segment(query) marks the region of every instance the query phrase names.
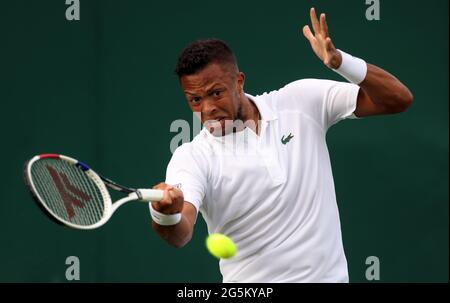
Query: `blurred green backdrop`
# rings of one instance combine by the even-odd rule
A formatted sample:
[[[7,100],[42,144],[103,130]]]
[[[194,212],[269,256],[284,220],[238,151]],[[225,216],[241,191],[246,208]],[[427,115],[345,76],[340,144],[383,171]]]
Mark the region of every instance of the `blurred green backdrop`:
[[[81,20],[68,22],[65,17],[65,0],[3,1],[0,5],[0,81],[2,156],[3,161],[0,183],[0,282],[64,282],[67,256],[79,256],[82,282],[221,282],[217,261],[205,251],[206,226],[199,219],[193,240],[185,247],[178,250],[169,246],[151,230],[148,209],[145,205],[129,205],[117,212],[109,223],[100,230],[84,232],[59,227],[43,216],[33,203],[22,181],[22,163],[35,154],[49,152],[62,153],[81,159],[103,174],[121,183],[136,186],[150,186],[164,179],[166,166],[170,158],[171,122],[177,119],[193,120],[173,72],[177,56],[187,43],[198,38],[216,37],[226,40],[236,52],[241,70],[247,74],[246,91],[258,94],[278,88],[296,79],[309,77],[342,80],[339,76],[326,69],[314,54],[298,29],[309,22],[308,9],[312,6],[327,13],[331,35],[336,46],[390,71],[410,87],[415,96],[415,102],[408,111],[399,115],[342,122],[330,130],[328,138],[342,223],[344,243],[352,282],[365,282],[366,257],[376,255],[381,261],[381,282],[448,282],[448,167],[448,0],[411,1],[407,0],[381,1],[381,21],[368,21],[364,18],[367,7],[364,0],[328,1],[211,1],[81,0]]]

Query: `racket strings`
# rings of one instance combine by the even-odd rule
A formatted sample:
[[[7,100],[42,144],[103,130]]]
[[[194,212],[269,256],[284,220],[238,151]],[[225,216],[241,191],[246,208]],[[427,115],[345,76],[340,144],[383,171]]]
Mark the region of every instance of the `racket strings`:
[[[80,169],[62,161],[53,161],[53,166],[57,171],[56,175],[51,165],[46,164],[45,167],[49,172],[52,178],[53,183],[46,183],[48,184],[57,185],[56,188],[58,192],[56,196],[63,200],[53,204],[58,206],[59,211],[64,215],[65,219],[71,221],[72,223],[84,225],[93,222],[91,220],[98,221],[99,216],[95,214],[98,213],[98,206],[97,211],[93,211],[91,207],[99,204],[95,201],[102,200],[97,198],[90,184],[86,184],[84,173]],[[91,199],[90,197],[95,197],[94,203],[89,203]]]
[[[104,204],[103,197],[100,192],[98,188],[95,184],[86,174],[86,173],[77,167],[71,167],[75,169],[73,169],[68,172],[71,179],[76,179],[75,183],[80,184],[83,192],[87,193],[89,197],[95,197],[94,200],[97,201],[101,201],[101,203],[89,203],[89,201],[85,202],[86,211],[90,218],[99,218],[90,224],[98,222],[103,216],[104,210]]]
[[[84,171],[75,166],[70,166],[71,168],[67,173],[70,180],[74,180],[74,184],[76,184],[80,187],[81,191],[87,194],[88,198],[83,205],[83,209],[85,213],[85,219],[92,220],[89,225],[93,224],[99,221],[103,215],[104,211],[104,206],[103,199],[97,187],[93,181],[88,177]],[[83,219],[80,215],[73,222],[82,225],[86,225],[81,222],[77,222],[78,219]],[[58,165],[63,166],[68,165],[62,161],[59,161]],[[92,204],[89,197],[93,197]],[[64,170],[64,167],[60,168]],[[99,201],[99,203],[96,202]]]
[[[42,199],[49,208],[56,214],[60,217],[64,219],[68,220],[68,216],[61,215],[67,213],[62,203],[54,201],[58,194],[51,185],[51,181],[47,181],[48,177],[44,170],[38,169],[33,169],[32,172],[33,176],[33,180],[37,190]],[[36,180],[40,180],[37,183]]]
[[[104,214],[104,204],[103,197],[99,189],[91,179],[87,176],[85,172],[78,167],[68,162],[57,159],[42,159],[35,162],[31,168],[31,173],[32,179],[38,193],[45,204],[51,211],[55,215],[60,218],[73,224],[85,226],[94,224],[101,220]]]

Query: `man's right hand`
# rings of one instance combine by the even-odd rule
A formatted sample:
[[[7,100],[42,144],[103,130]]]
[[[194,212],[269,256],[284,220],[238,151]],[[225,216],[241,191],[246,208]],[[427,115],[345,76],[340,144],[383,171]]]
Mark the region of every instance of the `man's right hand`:
[[[154,210],[168,215],[178,213],[182,213],[181,221],[177,224],[169,226],[162,226],[153,221],[152,225],[153,229],[160,235],[160,237],[172,245],[178,248],[182,247],[189,242],[192,237],[194,226],[196,220],[197,212],[195,206],[191,203],[184,200],[184,196],[181,190],[164,182],[154,186],[153,189],[164,190],[164,195],[162,200],[158,202],[151,202]]]
[[[183,209],[184,203],[184,198],[183,194],[181,190],[173,186],[169,185],[165,183],[159,183],[153,187],[153,189],[164,190],[164,195],[162,200],[158,202],[151,202],[154,209],[159,212],[166,214],[170,214],[181,213]]]

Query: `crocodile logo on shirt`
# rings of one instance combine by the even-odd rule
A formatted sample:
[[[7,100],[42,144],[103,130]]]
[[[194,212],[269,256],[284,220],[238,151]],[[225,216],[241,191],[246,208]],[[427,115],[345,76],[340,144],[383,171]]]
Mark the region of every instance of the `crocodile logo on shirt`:
[[[285,136],[283,136],[281,140],[282,144],[286,145],[294,136],[290,133],[285,139]]]

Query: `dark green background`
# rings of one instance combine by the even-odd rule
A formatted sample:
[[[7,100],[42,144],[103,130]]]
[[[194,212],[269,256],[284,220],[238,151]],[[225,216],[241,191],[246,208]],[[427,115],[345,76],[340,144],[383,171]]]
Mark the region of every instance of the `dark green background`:
[[[150,186],[164,179],[166,165],[171,157],[169,143],[174,134],[169,129],[172,120],[183,119],[193,122],[173,71],[177,55],[188,42],[197,38],[216,37],[226,40],[236,52],[241,68],[247,75],[246,90],[253,95],[276,89],[296,79],[313,77],[340,80],[339,76],[326,69],[312,52],[308,43],[299,32],[300,27],[309,22],[308,9],[312,5],[327,13],[330,31],[336,46],[390,71],[403,81],[414,92],[415,102],[408,111],[399,115],[342,122],[330,130],[328,137],[341,216],[344,242],[352,282],[365,282],[366,256],[377,256],[381,261],[381,282],[448,282],[448,125],[448,1],[381,0],[381,21],[365,20],[365,0],[327,1],[141,1],[81,0],[81,20],[69,22],[65,18],[65,0],[40,1],[2,1],[0,5],[0,79],[2,163],[0,186],[0,282],[65,282],[65,257],[73,255],[80,257],[82,282],[220,282],[221,278],[216,260],[204,248],[206,229],[204,221],[199,219],[193,240],[185,247],[178,250],[169,246],[151,230],[147,206],[137,204],[123,207],[103,229],[87,232],[71,230],[55,225],[43,215],[33,203],[22,182],[22,166],[27,159],[38,153],[53,152],[71,155],[89,164],[95,169],[121,183],[136,186]]]

